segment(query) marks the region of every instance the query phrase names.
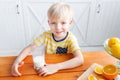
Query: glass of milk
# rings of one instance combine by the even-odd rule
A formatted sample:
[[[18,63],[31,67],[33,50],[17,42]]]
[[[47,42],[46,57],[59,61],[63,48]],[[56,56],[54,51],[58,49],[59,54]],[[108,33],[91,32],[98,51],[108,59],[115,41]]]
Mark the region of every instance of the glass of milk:
[[[44,56],[45,52],[44,45],[42,45],[37,47],[36,47],[33,52],[32,54],[34,65],[34,69],[37,70],[44,66],[45,64],[45,60]]]

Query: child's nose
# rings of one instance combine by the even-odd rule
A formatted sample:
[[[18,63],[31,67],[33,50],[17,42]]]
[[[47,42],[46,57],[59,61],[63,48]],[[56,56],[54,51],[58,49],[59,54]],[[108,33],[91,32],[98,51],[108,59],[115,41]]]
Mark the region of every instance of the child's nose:
[[[57,24],[56,28],[59,29],[61,29],[62,25],[61,24]]]

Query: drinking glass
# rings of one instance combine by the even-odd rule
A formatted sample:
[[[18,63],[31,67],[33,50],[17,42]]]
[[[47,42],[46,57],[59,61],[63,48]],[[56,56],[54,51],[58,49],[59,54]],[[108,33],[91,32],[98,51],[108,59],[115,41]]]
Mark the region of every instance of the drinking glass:
[[[36,47],[32,53],[32,56],[34,64],[34,69],[37,70],[44,66],[45,64],[45,55],[44,57],[45,53],[44,45],[42,45],[37,47]]]

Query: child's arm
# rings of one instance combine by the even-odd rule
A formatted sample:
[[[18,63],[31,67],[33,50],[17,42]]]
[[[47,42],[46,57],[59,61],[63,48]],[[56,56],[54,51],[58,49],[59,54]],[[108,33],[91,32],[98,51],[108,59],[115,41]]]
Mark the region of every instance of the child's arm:
[[[55,73],[56,72],[59,70],[63,69],[67,69],[76,67],[83,64],[84,60],[82,54],[80,50],[78,50],[73,53],[74,54],[74,58],[71,59],[67,61],[56,64],[53,64],[47,65],[40,69],[38,72],[40,76],[44,76]]]
[[[74,54],[74,58],[73,58],[69,60],[58,64],[61,70],[62,69],[67,69],[76,67],[82,65],[84,62],[83,56],[80,50],[78,50],[73,53]]]
[[[22,61],[22,60],[26,58],[28,55],[28,54],[32,52],[36,46],[35,44],[32,44],[28,46],[22,50],[22,51],[18,56],[14,62],[11,69],[11,72],[13,76],[21,76],[21,73],[19,73],[18,68],[19,67],[25,63]]]

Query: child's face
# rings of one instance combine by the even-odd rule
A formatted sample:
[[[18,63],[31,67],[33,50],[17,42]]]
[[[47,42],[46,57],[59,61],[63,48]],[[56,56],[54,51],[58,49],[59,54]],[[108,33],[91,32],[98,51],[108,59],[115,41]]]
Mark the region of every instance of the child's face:
[[[72,23],[72,19],[66,18],[62,18],[58,19],[49,19],[48,22],[49,25],[52,33],[53,33],[55,38],[57,39],[61,39],[65,37],[67,33],[68,29],[71,25]]]

